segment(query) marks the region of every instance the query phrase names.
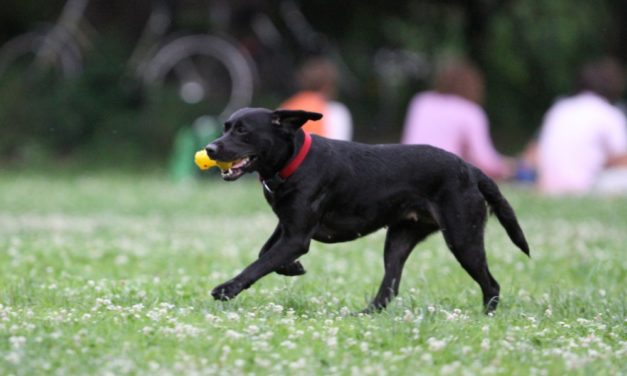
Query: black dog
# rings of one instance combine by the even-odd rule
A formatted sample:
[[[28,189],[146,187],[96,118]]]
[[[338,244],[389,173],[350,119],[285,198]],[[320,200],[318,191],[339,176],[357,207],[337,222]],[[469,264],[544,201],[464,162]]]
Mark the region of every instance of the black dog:
[[[223,136],[208,145],[206,150],[210,158],[221,161],[236,161],[231,169],[222,172],[222,177],[230,182],[249,172],[258,171],[266,199],[279,219],[278,226],[260,251],[259,258],[233,279],[216,287],[212,292],[214,299],[229,300],[267,274],[274,272],[290,276],[304,274],[305,270],[297,259],[308,252],[311,239],[327,243],[350,241],[387,226],[384,254],[385,274],[377,294],[365,312],[383,309],[398,292],[404,263],[417,243],[436,231],[441,230],[448,246],[461,265],[481,287],[485,312],[492,312],[498,304],[500,286],[489,271],[484,249],[484,230],[488,204],[513,242],[529,256],[528,244],[511,207],[499,190],[496,184],[478,169],[450,153],[434,147],[422,145],[372,145],[332,140],[307,134],[299,128],[309,120],[320,120],[321,114],[302,111],[255,109],[246,108],[235,112],[225,124]]]

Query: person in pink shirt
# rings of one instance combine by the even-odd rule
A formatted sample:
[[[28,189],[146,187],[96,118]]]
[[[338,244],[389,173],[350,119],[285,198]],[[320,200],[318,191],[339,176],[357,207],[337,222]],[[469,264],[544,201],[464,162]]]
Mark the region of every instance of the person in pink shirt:
[[[579,74],[577,93],[573,96],[558,101],[549,109],[544,118],[538,142],[538,182],[540,191],[549,194],[583,194],[598,189],[605,191],[627,190],[627,122],[623,113],[611,103],[619,99],[625,85],[624,75],[620,66],[616,61],[606,58],[586,64]]]
[[[486,114],[481,105],[484,95],[483,78],[479,70],[467,60],[452,60],[445,63],[438,71],[435,78],[434,90],[420,93],[411,100],[406,117],[401,142],[405,144],[427,144],[441,148],[457,155],[479,168],[489,176],[498,179],[510,176],[512,169],[503,157],[495,150],[489,134],[489,122]]]

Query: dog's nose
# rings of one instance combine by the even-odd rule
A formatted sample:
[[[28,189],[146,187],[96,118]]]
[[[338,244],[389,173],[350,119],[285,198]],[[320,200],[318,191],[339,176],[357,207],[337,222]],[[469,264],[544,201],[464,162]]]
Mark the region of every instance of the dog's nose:
[[[213,159],[217,153],[218,151],[218,147],[216,144],[212,143],[209,143],[205,148],[206,151],[208,156]]]

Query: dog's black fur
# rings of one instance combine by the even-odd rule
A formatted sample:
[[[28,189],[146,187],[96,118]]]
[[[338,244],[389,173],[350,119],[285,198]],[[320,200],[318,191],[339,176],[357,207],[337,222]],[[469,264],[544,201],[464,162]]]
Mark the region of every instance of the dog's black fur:
[[[212,292],[214,299],[227,300],[233,298],[265,275],[275,272],[285,275],[299,275],[306,272],[297,258],[308,252],[311,239],[327,243],[350,241],[387,226],[384,254],[385,273],[378,292],[366,310],[368,312],[383,309],[398,292],[404,263],[417,243],[438,230],[442,231],[446,243],[461,265],[481,287],[485,312],[492,312],[498,304],[500,286],[489,271],[484,248],[484,228],[489,205],[511,239],[525,254],[530,255],[528,245],[512,209],[494,182],[478,169],[450,153],[434,147],[423,145],[372,145],[332,140],[312,135],[313,141],[309,153],[295,173],[284,181],[264,190],[265,197],[280,220],[277,227],[260,251],[259,258],[233,279],[216,287]],[[262,180],[276,181],[273,177],[298,151],[304,140],[304,133],[300,128],[306,121],[321,119],[321,114],[302,111],[255,109],[247,108],[235,112],[225,124],[224,134],[205,148],[211,158],[222,161],[244,160],[239,167],[223,174],[224,180],[235,180],[245,173],[256,171]]]

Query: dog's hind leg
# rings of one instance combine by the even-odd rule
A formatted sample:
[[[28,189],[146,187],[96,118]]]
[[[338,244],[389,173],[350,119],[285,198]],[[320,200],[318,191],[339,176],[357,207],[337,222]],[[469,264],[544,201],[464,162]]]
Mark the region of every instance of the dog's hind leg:
[[[282,266],[275,271],[278,274],[286,276],[297,276],[305,274],[306,270],[298,260]],[[266,242],[262,248],[259,253],[259,258],[270,249],[276,242],[279,238],[281,234],[281,229],[279,224],[277,226],[270,238]]]
[[[389,227],[386,236],[384,254],[384,259],[385,273],[377,294],[370,304],[363,312],[366,313],[381,310],[398,294],[400,282],[404,265],[408,257],[418,242],[439,229],[436,225],[419,224],[414,222],[406,221]]]
[[[471,197],[463,201],[458,198],[448,201],[445,208],[440,207],[439,216],[443,235],[448,246],[460,264],[466,271],[479,285],[482,291],[484,310],[486,314],[495,310],[498,304],[500,287],[489,271],[484,244],[484,234],[487,211],[482,199]]]

